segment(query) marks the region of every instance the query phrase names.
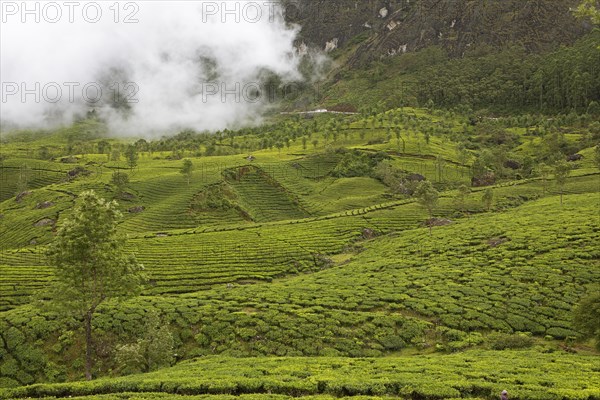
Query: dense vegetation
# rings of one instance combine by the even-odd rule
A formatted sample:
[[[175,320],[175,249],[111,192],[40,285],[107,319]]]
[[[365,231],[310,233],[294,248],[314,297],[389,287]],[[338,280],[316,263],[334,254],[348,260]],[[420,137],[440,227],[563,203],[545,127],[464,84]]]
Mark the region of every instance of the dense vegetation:
[[[67,394],[87,399],[148,399],[152,398],[213,399],[287,399],[302,396],[312,399],[352,398],[367,399],[393,398],[408,399],[472,398],[477,399],[494,398],[506,385],[515,386],[512,398],[546,400],[597,398],[599,379],[594,357],[550,354],[541,355],[531,351],[506,351],[499,358],[497,352],[477,351],[457,355],[363,359],[331,358],[287,358],[241,359],[208,357],[198,361],[182,363],[176,367],[149,374],[109,380],[104,379],[89,383],[72,383],[53,385],[37,385],[6,392],[15,398],[53,396],[61,398]],[[115,395],[100,395],[109,392]]]
[[[504,388],[517,400],[599,400],[600,222],[598,218],[600,186],[600,87],[598,31],[570,46],[547,53],[524,53],[519,47],[450,59],[442,48],[431,47],[359,69],[342,70],[323,90],[323,104],[361,112],[274,115],[262,126],[216,132],[186,131],[156,139],[119,139],[109,136],[104,122],[92,110],[67,128],[1,133],[0,162],[0,398],[273,398],[310,398],[495,399]],[[77,382],[84,374],[94,382]]]
[[[477,110],[483,109],[502,114],[527,111],[531,112],[554,113],[572,110],[585,111],[590,107],[596,119],[600,116],[598,105],[600,101],[600,53],[597,49],[600,38],[600,32],[596,31],[580,40],[573,47],[564,47],[550,53],[530,54],[522,47],[518,46],[498,52],[484,51],[457,59],[450,58],[444,48],[430,47],[421,51],[383,60],[367,68],[339,72],[339,80],[325,88],[321,96],[330,107],[340,103],[351,103],[357,108],[377,107],[381,109],[404,106],[433,104],[444,108],[465,107]]]

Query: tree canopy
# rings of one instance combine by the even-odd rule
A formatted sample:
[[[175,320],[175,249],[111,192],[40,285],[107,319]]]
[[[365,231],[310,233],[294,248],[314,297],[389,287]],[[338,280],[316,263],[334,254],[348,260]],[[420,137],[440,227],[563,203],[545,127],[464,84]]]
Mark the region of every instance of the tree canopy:
[[[72,216],[63,223],[48,250],[49,261],[55,268],[56,281],[51,293],[53,304],[57,306],[58,310],[83,320],[86,336],[86,378],[91,380],[93,364],[92,347],[92,318],[99,305],[109,299],[130,297],[138,293],[144,280],[143,266],[138,263],[132,254],[127,254],[123,247],[125,241],[117,236],[117,224],[121,217],[115,201],[108,202],[100,197],[93,191],[86,191],[79,196]]]

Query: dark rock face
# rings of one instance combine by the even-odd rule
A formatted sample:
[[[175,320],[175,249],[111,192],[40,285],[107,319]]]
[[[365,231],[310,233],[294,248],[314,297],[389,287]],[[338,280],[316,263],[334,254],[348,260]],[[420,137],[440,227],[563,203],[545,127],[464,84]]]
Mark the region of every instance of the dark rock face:
[[[496,237],[489,239],[487,242],[488,245],[492,248],[498,247],[500,245],[508,241],[509,241],[509,239],[505,237]]]
[[[55,204],[49,201],[43,201],[45,202],[38,203],[35,208],[38,209],[45,209],[53,206]]]
[[[127,192],[123,192],[119,194],[119,198],[122,200],[131,201],[135,199],[135,195],[131,193]]]
[[[429,227],[444,226],[452,224],[452,221],[448,219],[442,218],[432,218],[425,221],[425,226]]]
[[[478,177],[473,177],[471,181],[472,186],[475,187],[481,187],[494,185],[496,181],[496,177],[494,173],[490,172]]]
[[[31,192],[29,191],[25,191],[20,193],[15,197],[15,201],[19,203],[20,202],[27,196],[31,194]]]
[[[78,166],[68,172],[67,175],[69,179],[75,178],[76,177],[80,175],[90,175],[91,173],[91,171],[87,170],[83,167],[82,166]]]
[[[583,155],[579,154],[574,154],[567,157],[567,161],[572,162],[579,161],[583,159],[584,157]]]
[[[378,236],[377,232],[372,229],[368,228],[363,228],[362,233],[362,237],[367,240],[372,239]]]
[[[521,164],[519,162],[512,160],[506,160],[504,163],[504,167],[507,168],[514,170],[517,170],[521,168]]]
[[[406,178],[407,181],[412,182],[421,182],[426,180],[426,176],[425,178],[423,175],[416,173],[410,173]]]
[[[533,52],[547,50],[562,44],[570,44],[590,28],[573,17],[570,8],[576,7],[580,0],[483,0],[477,1],[455,0],[283,0],[286,10],[286,21],[300,24],[302,28],[299,41],[323,49],[332,50],[356,41],[362,43],[350,61],[350,65],[360,65],[379,58],[418,50],[431,45],[441,45],[451,56],[460,57],[470,50],[481,46],[494,49],[505,48],[517,43],[522,44],[526,50]]]
[[[54,225],[56,221],[52,219],[48,218],[45,218],[40,220],[33,225],[36,227],[40,227]]]

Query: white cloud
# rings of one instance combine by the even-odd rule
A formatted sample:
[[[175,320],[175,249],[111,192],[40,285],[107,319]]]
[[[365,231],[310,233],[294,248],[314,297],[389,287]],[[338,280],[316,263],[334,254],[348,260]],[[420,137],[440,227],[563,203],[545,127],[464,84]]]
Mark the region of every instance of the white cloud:
[[[61,123],[69,123],[75,115],[81,115],[89,109],[83,100],[82,88],[87,83],[122,80],[135,83],[125,88],[120,81],[118,86],[122,95],[132,94],[137,86],[140,90],[131,98],[138,103],[129,103],[132,108],[127,119],[109,106],[97,107],[99,111],[109,122],[114,133],[159,135],[186,127],[211,130],[235,127],[258,118],[267,105],[244,98],[262,70],[267,69],[289,79],[299,78],[293,44],[298,29],[286,25],[281,16],[280,6],[264,1],[155,1],[119,2],[119,23],[115,22],[115,2],[80,2],[78,7],[69,9],[68,2],[54,2],[51,8],[47,2],[27,2],[31,11],[37,3],[39,23],[34,21],[35,13],[23,15],[22,2],[4,1],[0,2],[3,19],[0,34],[0,78],[3,92],[0,107],[2,121],[26,126],[47,127],[52,123],[48,115],[62,114]],[[226,96],[224,103],[222,94],[202,95],[207,80],[211,82],[208,88],[223,87],[241,92],[239,102],[233,93]],[[62,89],[61,100],[54,104],[49,101],[55,98],[55,86],[44,92],[43,87],[54,82]],[[98,23],[90,23],[84,19],[95,18],[94,5],[101,7],[102,15]],[[23,86],[38,93],[39,103],[31,93],[22,102]],[[62,9],[62,19],[56,23],[49,22],[55,15],[52,7]],[[113,96],[117,85],[111,90],[103,90],[102,101]],[[75,82],[80,85],[74,88],[74,99],[70,99],[68,82]],[[138,23],[123,23],[124,18],[132,13]],[[208,68],[202,67],[202,60],[212,60]],[[121,71],[120,76],[110,75],[115,69]],[[93,98],[96,92],[92,89],[88,92]],[[73,20],[69,23],[69,10]]]

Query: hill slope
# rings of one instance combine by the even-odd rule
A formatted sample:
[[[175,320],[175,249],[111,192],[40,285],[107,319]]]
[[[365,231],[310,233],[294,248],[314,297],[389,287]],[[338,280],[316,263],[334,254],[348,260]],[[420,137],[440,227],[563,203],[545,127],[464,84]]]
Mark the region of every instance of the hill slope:
[[[287,20],[302,25],[301,39],[324,49],[329,41],[341,47],[362,42],[353,54],[350,65],[362,65],[374,59],[417,50],[433,45],[440,45],[456,58],[476,49],[493,49],[497,51],[514,45],[518,45],[535,52],[553,49],[562,44],[570,44],[590,28],[573,17],[569,9],[580,4],[577,0],[478,1],[454,0],[380,1],[359,2],[349,0],[288,2]]]

